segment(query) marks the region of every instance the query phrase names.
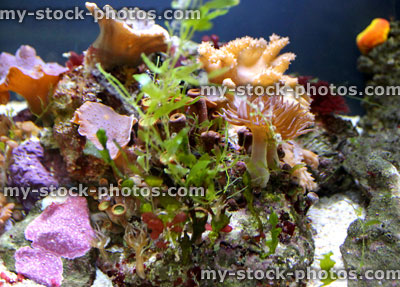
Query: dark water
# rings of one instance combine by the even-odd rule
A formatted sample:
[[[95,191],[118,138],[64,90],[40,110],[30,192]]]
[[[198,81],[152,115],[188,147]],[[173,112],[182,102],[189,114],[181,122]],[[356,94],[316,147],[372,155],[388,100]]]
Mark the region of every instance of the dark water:
[[[289,36],[292,44],[286,49],[295,52],[298,57],[291,67],[290,71],[305,75],[312,75],[331,82],[337,85],[344,84],[362,86],[363,78],[356,68],[356,61],[359,54],[355,42],[356,35],[369,24],[373,18],[380,17],[394,20],[400,12],[400,3],[396,4],[397,0],[242,0],[240,5],[234,8],[226,15],[216,20],[213,30],[209,32],[219,35],[222,41],[228,41],[235,38],[247,35],[255,37],[267,37],[273,33],[283,36]],[[97,36],[98,26],[90,19],[75,21],[54,21],[46,20],[38,21],[28,17],[22,24],[9,20],[0,20],[0,50],[14,53],[21,44],[28,44],[34,46],[41,57],[47,61],[56,61],[63,63],[62,53],[71,50],[79,52],[85,50]],[[48,7],[65,9],[77,6],[84,8],[84,1],[75,1],[37,0],[33,1],[19,0],[1,0],[0,9],[28,9],[32,11]],[[161,11],[169,7],[171,1],[165,0],[152,0],[114,1],[97,1],[98,6],[109,4],[116,8],[120,8],[124,6],[137,6],[143,9],[154,9]],[[357,101],[348,100],[354,114],[362,112]],[[200,40],[202,35],[198,34],[195,40]]]

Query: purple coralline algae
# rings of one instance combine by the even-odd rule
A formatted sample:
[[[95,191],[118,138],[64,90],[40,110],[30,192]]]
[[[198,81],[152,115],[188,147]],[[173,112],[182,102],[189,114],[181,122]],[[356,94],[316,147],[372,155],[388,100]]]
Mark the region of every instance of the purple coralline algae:
[[[51,265],[47,264],[40,265],[45,261],[61,262],[61,257],[72,259],[85,255],[91,248],[91,242],[95,236],[94,231],[90,224],[89,211],[85,197],[71,196],[63,203],[59,204],[54,203],[47,207],[44,212],[31,222],[27,227],[25,231],[25,235],[26,239],[31,240],[33,249],[29,247],[23,247],[18,250],[15,255],[17,272],[40,283],[50,286],[58,286],[62,279],[62,263],[61,270],[57,264]],[[42,274],[43,278],[42,281],[37,280],[36,274]],[[49,283],[52,279],[57,279],[50,284]],[[40,253],[44,258],[40,260]],[[31,252],[34,256],[28,256]],[[46,283],[42,283],[44,279]]]
[[[63,269],[63,265],[60,257],[44,250],[40,249],[32,248],[28,246],[18,249],[15,254],[16,264],[16,269],[19,274],[22,274],[40,284],[53,287],[61,285]]]
[[[55,178],[43,165],[41,161],[44,156],[44,152],[43,148],[39,142],[27,141],[13,150],[12,157],[12,162],[9,168],[9,185],[20,188],[22,187],[31,189],[27,197],[21,201],[26,209],[31,209],[35,201],[39,200],[39,193],[32,192],[33,189],[37,189],[43,187],[58,186],[58,182]]]
[[[86,199],[83,197],[71,196],[63,204],[56,204],[54,203],[46,208],[43,213],[28,225],[25,231],[25,235],[26,239],[33,241],[32,246],[35,247],[45,249],[57,255],[70,259],[82,256],[91,248],[90,241],[95,237],[94,232],[90,224],[89,215]]]

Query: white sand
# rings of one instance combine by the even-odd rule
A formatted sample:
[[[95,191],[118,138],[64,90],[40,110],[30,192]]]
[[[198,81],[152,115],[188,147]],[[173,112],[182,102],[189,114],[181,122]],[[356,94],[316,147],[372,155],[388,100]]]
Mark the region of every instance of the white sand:
[[[344,264],[339,247],[343,244],[347,235],[347,229],[352,222],[358,218],[355,209],[357,209],[361,206],[355,202],[357,195],[349,192],[336,194],[330,197],[322,197],[318,203],[310,209],[308,216],[311,220],[313,229],[317,232],[314,236],[316,250],[315,251],[315,260],[312,267],[319,270],[319,261],[318,259],[323,257],[322,255],[332,251],[334,253],[330,258],[336,262],[334,269],[344,269]],[[337,287],[343,287],[347,286],[347,281],[335,281],[328,286]],[[319,280],[314,282],[309,282],[308,287],[321,286],[322,284]]]

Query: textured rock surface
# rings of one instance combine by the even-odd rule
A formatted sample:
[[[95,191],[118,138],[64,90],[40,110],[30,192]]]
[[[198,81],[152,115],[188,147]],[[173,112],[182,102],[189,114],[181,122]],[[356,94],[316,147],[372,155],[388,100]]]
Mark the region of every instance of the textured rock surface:
[[[366,104],[367,116],[362,120],[364,131],[362,136],[358,138],[350,138],[345,145],[343,152],[346,158],[344,162],[344,168],[354,179],[360,189],[369,200],[364,220],[359,219],[353,222],[348,230],[348,236],[341,249],[346,268],[356,270],[360,276],[367,270],[400,270],[400,251],[400,176],[399,172],[400,164],[400,130],[397,126],[400,122],[400,115],[398,108],[400,101],[400,97],[393,95],[379,96],[375,95],[368,98]],[[400,35],[399,22],[394,22],[387,42],[375,48],[366,56],[360,56],[359,65],[360,70],[370,75],[369,85],[381,85],[385,86],[398,85],[400,78],[400,64],[399,59]],[[398,286],[398,280],[383,279],[368,280],[364,278],[350,281],[348,286],[353,287]]]
[[[369,79],[366,85],[375,86],[393,87],[397,88],[400,82],[400,22],[391,22],[391,28],[388,40],[384,43],[376,47],[369,53],[360,57],[358,61],[358,67],[360,71],[366,74]],[[400,123],[400,110],[398,109],[400,102],[400,97],[399,92],[391,95],[387,92],[383,95],[379,95],[366,96],[367,101],[363,103],[368,113],[368,119],[365,123],[365,127],[372,131],[380,130],[382,127],[387,128],[396,128]]]

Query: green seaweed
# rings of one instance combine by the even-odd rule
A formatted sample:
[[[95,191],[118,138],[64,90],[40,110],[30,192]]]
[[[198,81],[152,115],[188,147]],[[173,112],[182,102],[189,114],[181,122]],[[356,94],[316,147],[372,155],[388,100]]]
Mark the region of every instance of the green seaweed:
[[[271,209],[271,212],[269,217],[268,222],[271,227],[270,231],[271,239],[267,240],[266,243],[269,249],[267,256],[274,254],[278,245],[279,241],[279,236],[282,230],[280,227],[277,227],[278,223],[278,217],[276,213]]]
[[[322,255],[324,256],[320,259],[319,258],[320,264],[320,269],[327,272],[328,275],[327,278],[319,280],[323,283],[324,284],[320,286],[326,286],[330,284],[338,279],[336,274],[332,271],[332,269],[336,263],[335,261],[330,258],[333,254],[333,252],[330,252]]]

